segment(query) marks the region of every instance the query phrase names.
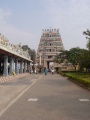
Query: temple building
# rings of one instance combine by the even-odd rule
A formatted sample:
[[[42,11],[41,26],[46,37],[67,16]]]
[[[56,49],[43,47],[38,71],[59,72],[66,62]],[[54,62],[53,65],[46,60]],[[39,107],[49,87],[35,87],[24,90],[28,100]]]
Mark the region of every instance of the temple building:
[[[37,64],[47,68],[48,69],[50,69],[50,67],[56,67],[61,65],[59,63],[59,65],[53,61],[56,55],[59,54],[63,49],[64,51],[64,48],[60,33],[59,34],[59,29],[44,29],[46,30],[42,30],[42,33],[38,47],[36,61]]]
[[[30,69],[31,65],[30,64],[34,61],[32,61],[27,49],[25,52],[22,48],[21,44],[15,45],[10,43],[9,40],[7,40],[0,32],[0,75],[3,76],[1,75],[5,76],[9,76],[18,74],[22,74],[27,72],[30,73]]]

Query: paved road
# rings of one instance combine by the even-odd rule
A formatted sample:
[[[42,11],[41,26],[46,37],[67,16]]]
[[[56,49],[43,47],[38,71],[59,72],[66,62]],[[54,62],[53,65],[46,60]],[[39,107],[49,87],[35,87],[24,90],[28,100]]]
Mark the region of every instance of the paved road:
[[[44,76],[46,75],[40,76],[42,75],[33,75],[23,78],[23,82],[22,83],[22,79],[16,82],[17,81],[13,81],[12,85],[16,91],[18,84],[20,85],[19,87],[23,86],[24,85],[28,85],[27,87],[23,89],[17,97],[14,97],[18,99],[13,100],[9,107],[7,107],[6,111],[4,111],[0,118],[0,120],[90,120],[90,91],[87,90],[79,86],[63,77],[59,76],[61,75],[53,74],[55,75],[48,74],[48,75]],[[4,86],[5,82],[2,86]],[[8,83],[9,85],[11,84],[9,83]]]
[[[3,81],[3,83],[0,83],[0,117],[4,111],[11,105],[8,104],[12,103],[12,100],[17,98],[18,96],[19,95],[23,92],[28,89],[29,86],[33,85],[33,84],[37,79],[38,81],[38,78],[42,75],[37,75],[37,76],[34,74],[28,74],[24,75],[23,74],[19,76],[19,78],[16,76],[13,80],[13,78],[7,81]],[[27,75],[27,77],[25,76]]]

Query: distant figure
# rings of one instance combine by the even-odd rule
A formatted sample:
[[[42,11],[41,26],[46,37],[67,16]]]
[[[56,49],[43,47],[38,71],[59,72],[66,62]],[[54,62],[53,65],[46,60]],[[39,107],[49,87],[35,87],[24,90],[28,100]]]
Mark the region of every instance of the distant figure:
[[[44,70],[44,74],[47,75],[47,71],[48,72],[46,68]]]
[[[54,69],[51,70],[52,76],[54,73]]]
[[[36,74],[38,74],[38,69],[36,69]]]
[[[35,75],[36,73],[36,68],[34,71]]]
[[[35,72],[36,75],[38,73],[38,69],[36,68],[34,72]]]

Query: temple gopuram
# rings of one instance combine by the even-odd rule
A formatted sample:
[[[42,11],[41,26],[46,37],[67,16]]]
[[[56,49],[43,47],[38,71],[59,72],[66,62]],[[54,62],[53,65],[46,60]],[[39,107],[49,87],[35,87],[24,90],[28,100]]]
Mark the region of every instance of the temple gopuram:
[[[48,69],[52,68],[50,67],[56,67],[61,65],[53,62],[55,61],[53,61],[56,55],[59,54],[63,49],[64,51],[64,48],[60,33],[59,34],[59,29],[44,29],[46,30],[42,30],[42,33],[40,41],[38,47],[36,61],[37,65],[39,65],[47,68]]]

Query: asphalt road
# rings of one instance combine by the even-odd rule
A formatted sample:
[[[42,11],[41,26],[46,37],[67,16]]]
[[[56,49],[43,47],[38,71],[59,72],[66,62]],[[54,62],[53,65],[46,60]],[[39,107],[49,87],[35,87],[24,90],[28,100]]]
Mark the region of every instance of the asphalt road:
[[[3,104],[3,108],[0,113],[0,120],[90,120],[90,91],[86,90],[86,89],[81,87],[61,76],[57,74],[52,75],[50,74],[46,75],[38,74],[37,75],[33,74],[32,75],[15,80],[11,82],[4,83],[0,86],[0,90],[2,86],[4,89],[4,95],[7,94],[6,97],[4,100],[7,99],[7,101],[6,103],[4,102]],[[6,105],[6,107],[4,104],[5,103]]]

